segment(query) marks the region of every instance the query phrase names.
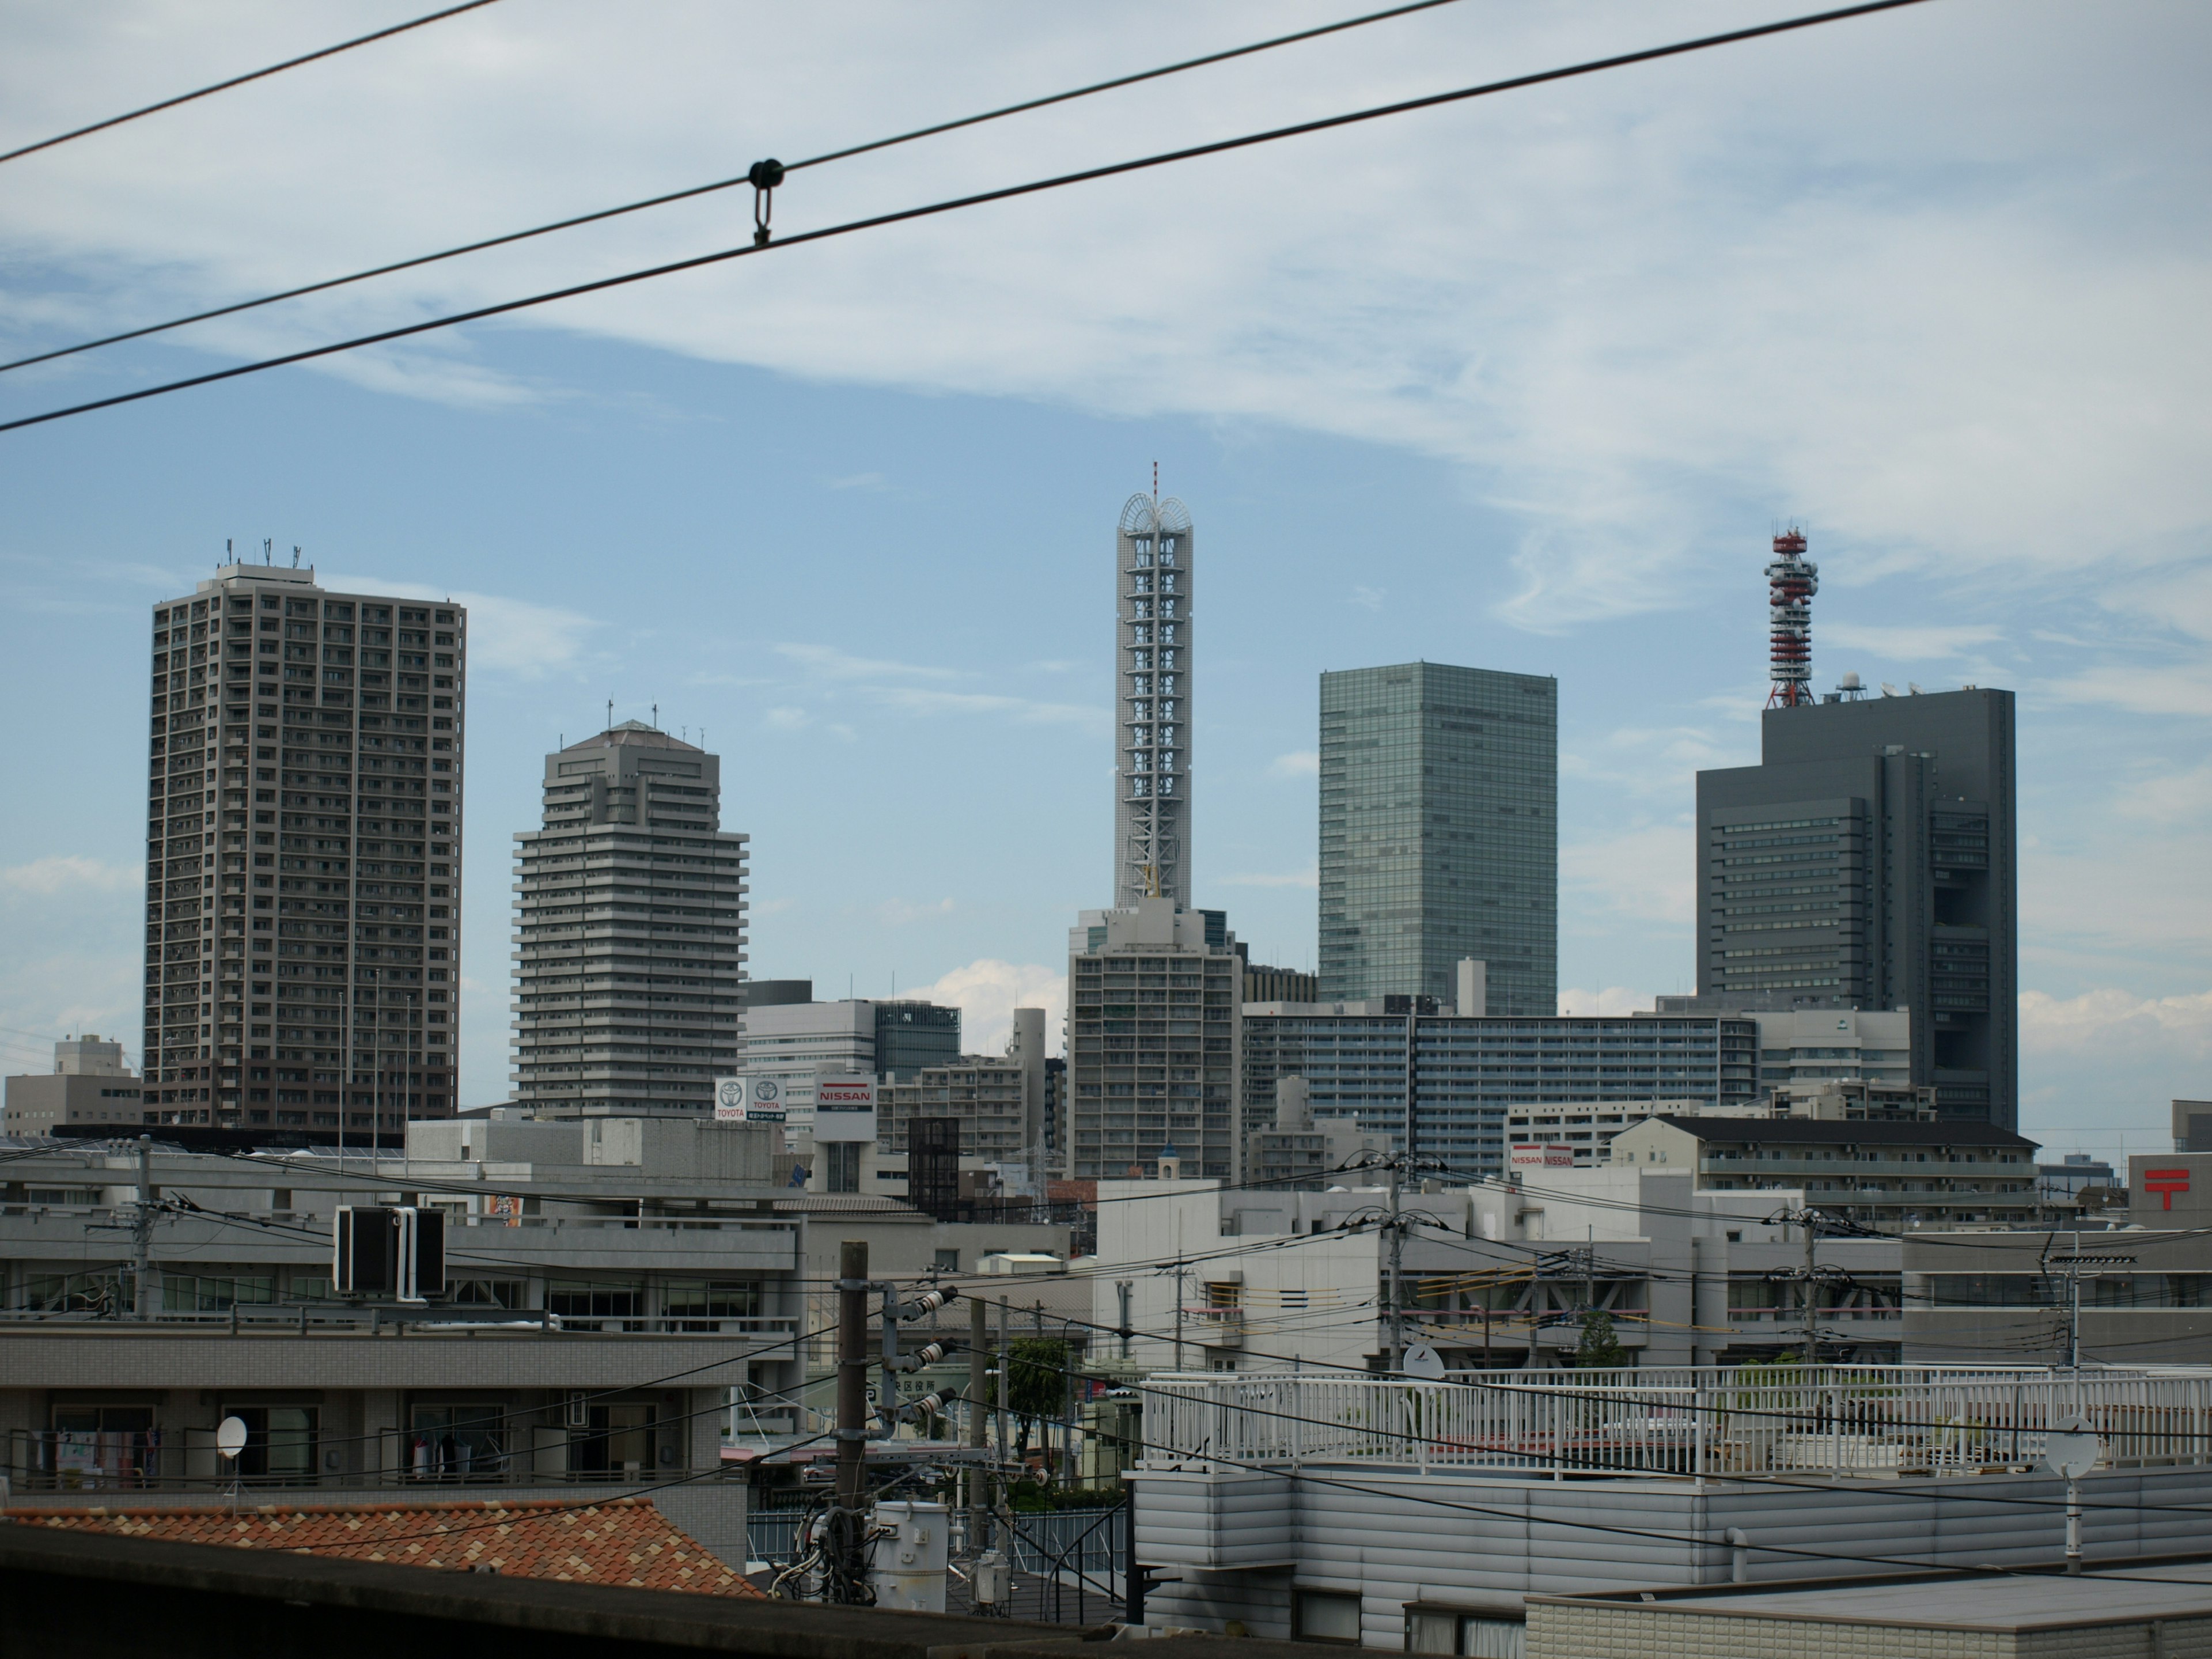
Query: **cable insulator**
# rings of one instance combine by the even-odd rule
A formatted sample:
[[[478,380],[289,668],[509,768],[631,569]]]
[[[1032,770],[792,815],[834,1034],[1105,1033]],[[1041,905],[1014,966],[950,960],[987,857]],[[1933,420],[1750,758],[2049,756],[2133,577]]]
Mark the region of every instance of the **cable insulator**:
[[[948,1287],[933,1288],[922,1294],[908,1305],[902,1315],[907,1319],[917,1318],[934,1311],[958,1297],[958,1290]]]
[[[946,1351],[945,1344],[933,1342],[923,1346],[915,1352],[911,1358],[914,1367],[918,1369],[936,1364],[945,1358]]]
[[[772,192],[784,180],[786,171],[783,165],[774,158],[755,162],[748,170],[747,178],[755,188],[755,221],[754,246],[764,246],[771,240]]]

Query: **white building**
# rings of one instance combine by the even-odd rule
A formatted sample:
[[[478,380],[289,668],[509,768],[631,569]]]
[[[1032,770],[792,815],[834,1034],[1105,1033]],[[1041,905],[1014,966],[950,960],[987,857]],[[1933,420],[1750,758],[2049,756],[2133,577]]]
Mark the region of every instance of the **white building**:
[[[1509,1108],[1505,1121],[1509,1169],[1546,1167],[1543,1153],[1553,1154],[1553,1167],[1558,1167],[1558,1154],[1568,1153],[1570,1167],[1583,1168],[1608,1161],[1613,1138],[1651,1115],[1704,1114],[1724,1116],[1763,1116],[1768,1115],[1765,1105],[1736,1103],[1723,1105],[1694,1098],[1564,1103]]]
[[[1136,495],[1121,511],[1115,539],[1117,746],[1113,890],[1116,907],[1127,908],[1149,896],[1186,906],[1191,903],[1192,620],[1194,553],[1190,516],[1181,501]]]

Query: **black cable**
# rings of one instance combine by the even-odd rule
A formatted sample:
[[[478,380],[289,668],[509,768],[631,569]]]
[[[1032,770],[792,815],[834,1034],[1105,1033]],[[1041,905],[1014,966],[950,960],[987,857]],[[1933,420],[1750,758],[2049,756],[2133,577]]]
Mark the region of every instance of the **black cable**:
[[[1,363],[0,373],[73,355],[543,235],[750,184],[751,172],[422,255]],[[782,165],[785,174],[1178,73],[1449,3],[1455,0],[1414,0],[1410,3],[1045,96]]]
[[[181,94],[0,154],[0,162],[8,161],[265,77],[493,3],[493,0],[464,0],[464,3]]]
[[[544,305],[758,254],[1180,162],[1518,89],[1926,3],[1923,0],[1864,0],[1863,3],[1413,99],[991,190],[724,250],[459,313],[1,422],[2,433]]]

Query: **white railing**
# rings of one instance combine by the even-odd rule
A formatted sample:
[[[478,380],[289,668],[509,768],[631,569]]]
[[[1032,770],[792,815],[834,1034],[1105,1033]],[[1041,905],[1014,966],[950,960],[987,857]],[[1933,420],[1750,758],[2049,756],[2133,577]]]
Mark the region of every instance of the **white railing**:
[[[1709,1476],[1784,1473],[1853,1478],[2027,1471],[2039,1464],[2051,1421],[2079,1409],[2093,1422],[2108,1466],[2164,1466],[2212,1462],[2212,1367],[2196,1372],[2092,1372],[1960,1368],[1757,1366],[1560,1373],[1545,1381],[1501,1372],[1476,1382],[1427,1382],[1366,1377],[1269,1375],[1153,1376],[1144,1384],[1143,1436],[1146,1466],[1231,1469],[1313,1460],[1549,1474]]]

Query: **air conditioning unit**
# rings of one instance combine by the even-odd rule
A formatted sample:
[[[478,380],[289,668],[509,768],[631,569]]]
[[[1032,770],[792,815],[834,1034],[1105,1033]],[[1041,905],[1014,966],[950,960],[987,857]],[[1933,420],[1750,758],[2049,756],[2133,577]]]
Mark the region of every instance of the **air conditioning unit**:
[[[337,1293],[374,1297],[389,1296],[402,1303],[419,1304],[446,1294],[445,1212],[432,1207],[339,1206],[334,1212],[332,1286]]]

